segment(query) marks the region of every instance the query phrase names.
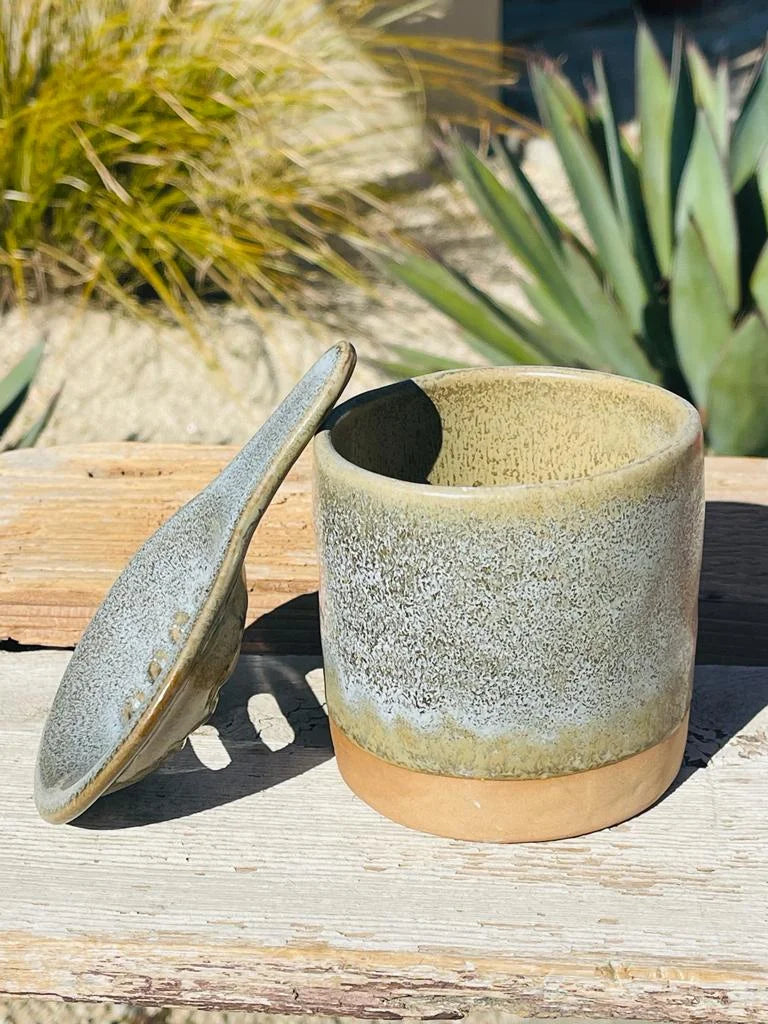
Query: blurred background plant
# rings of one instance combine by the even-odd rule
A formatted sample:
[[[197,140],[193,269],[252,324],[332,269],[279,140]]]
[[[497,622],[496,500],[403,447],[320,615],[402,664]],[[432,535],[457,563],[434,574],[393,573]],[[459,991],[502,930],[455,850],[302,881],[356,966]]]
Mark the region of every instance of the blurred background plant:
[[[589,239],[588,245],[549,211],[518,163],[498,147],[501,169],[455,139],[448,149],[448,162],[478,209],[515,258],[520,286],[534,316],[500,302],[473,285],[470,279],[436,259],[411,252],[377,257],[388,271],[462,326],[480,355],[490,363],[549,363],[602,369],[662,384],[693,400],[701,413],[710,450],[723,454],[768,455],[768,74],[764,58],[732,124],[729,118],[729,80],[725,64],[713,70],[696,47],[678,38],[669,69],[647,28],[641,24],[636,39],[637,144],[617,127],[605,69],[599,56],[595,57],[593,95],[584,103],[554,64],[535,61],[530,70],[539,115],[551,136],[576,199]],[[395,346],[390,370],[403,376],[457,365],[454,361]]]
[[[362,283],[362,276],[335,242],[362,233],[365,209],[381,205],[383,194],[367,187],[373,169],[365,157],[366,138],[403,129],[403,117],[415,118],[414,106],[392,103],[393,98],[418,98],[425,82],[450,87],[477,102],[478,115],[492,120],[505,117],[488,88],[498,74],[500,48],[458,40],[421,40],[394,33],[401,20],[429,3],[376,3],[372,0],[45,0],[0,1],[0,308],[41,300],[62,290],[79,289],[84,299],[103,297],[142,315],[144,297],[155,298],[203,344],[198,327],[207,297],[227,296],[243,307],[288,302],[308,267]]]
[[[6,443],[7,432],[13,421],[23,406],[35,377],[43,354],[44,343],[41,341],[32,347],[22,358],[0,381],[0,452],[19,448],[32,447],[36,442],[43,431],[54,410],[58,395],[54,397],[48,404],[42,415],[11,444]]]

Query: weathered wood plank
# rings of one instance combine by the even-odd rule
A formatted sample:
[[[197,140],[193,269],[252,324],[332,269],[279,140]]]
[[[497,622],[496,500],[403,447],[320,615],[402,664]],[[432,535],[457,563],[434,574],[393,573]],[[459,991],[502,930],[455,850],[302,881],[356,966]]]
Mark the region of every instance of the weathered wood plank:
[[[184,749],[141,784],[101,801],[76,825],[55,828],[38,820],[31,799],[32,767],[40,729],[68,652],[0,653],[0,745],[4,754],[3,827],[0,831],[0,993],[169,1005],[317,1012],[386,1018],[460,1016],[474,1008],[500,1008],[525,1016],[618,1017],[695,1024],[768,1020],[768,674],[765,669],[701,667],[697,673],[691,733],[684,769],[670,795],[637,819],[595,835],[554,843],[499,847],[430,838],[389,823],[356,800],[340,780],[329,748],[318,658],[243,657],[214,717]]]
[[[166,518],[210,480],[234,453],[232,448],[181,445],[101,444],[15,452],[0,456],[0,637],[24,645],[73,646],[114,578],[139,544]],[[768,488],[768,461],[752,459],[708,459],[707,468],[708,519],[702,585],[701,620],[698,659],[701,663],[768,664]],[[249,610],[244,646],[246,652],[316,653],[320,650],[316,598],[317,574],[311,517],[310,462],[305,454],[285,482],[256,533],[248,556]]]

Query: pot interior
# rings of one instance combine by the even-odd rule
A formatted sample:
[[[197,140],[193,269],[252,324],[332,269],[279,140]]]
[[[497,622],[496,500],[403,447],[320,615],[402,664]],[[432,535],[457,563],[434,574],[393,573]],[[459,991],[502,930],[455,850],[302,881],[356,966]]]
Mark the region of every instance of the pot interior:
[[[344,459],[366,470],[399,480],[445,487],[532,484],[572,480],[610,471],[647,459],[675,442],[691,425],[696,412],[675,395],[641,382],[585,371],[519,368],[511,367],[441,373],[395,384],[353,399],[338,410],[331,423],[331,444]]]

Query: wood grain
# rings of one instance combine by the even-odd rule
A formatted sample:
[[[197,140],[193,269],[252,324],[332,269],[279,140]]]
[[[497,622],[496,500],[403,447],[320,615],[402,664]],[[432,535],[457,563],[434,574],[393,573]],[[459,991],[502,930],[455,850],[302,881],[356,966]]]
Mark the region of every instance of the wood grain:
[[[768,672],[759,668],[699,667],[686,763],[672,791],[651,810],[618,827],[579,839],[508,847],[440,840],[403,829],[376,815],[345,788],[337,773],[328,741],[318,657],[243,656],[212,721],[193,736],[191,743],[141,784],[102,800],[75,825],[52,827],[37,818],[30,794],[33,762],[42,722],[69,654],[63,650],[0,654],[0,748],[3,752],[3,827],[0,831],[0,993],[285,1012],[319,1012],[391,1019],[414,1017],[455,1019],[478,1007],[539,1019],[563,1015],[709,1024],[768,1021]]]
[[[231,447],[125,444],[87,445],[13,452],[0,456],[0,639],[23,645],[73,646],[117,574],[137,547],[163,521],[210,480],[235,453]],[[722,458],[707,460],[706,481],[709,500],[700,610],[699,663],[768,665],[768,460]],[[317,653],[320,648],[317,615],[317,573],[311,512],[310,459],[306,453],[282,486],[255,535],[247,561],[249,596],[248,627],[243,645],[246,652]]]

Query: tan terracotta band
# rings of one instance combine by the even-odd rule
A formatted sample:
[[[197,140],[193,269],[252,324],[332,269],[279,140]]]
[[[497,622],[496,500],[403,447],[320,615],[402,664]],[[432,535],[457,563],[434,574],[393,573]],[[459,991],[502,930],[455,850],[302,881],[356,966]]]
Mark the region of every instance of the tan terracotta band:
[[[687,738],[688,713],[677,729],[659,744],[616,763],[578,773],[543,779],[486,780],[434,775],[396,766],[366,751],[344,734],[331,719],[331,732],[339,770],[350,788],[374,809],[397,822],[422,831],[451,838],[508,843],[549,840],[586,834],[623,821],[651,806],[672,783],[680,767]]]

